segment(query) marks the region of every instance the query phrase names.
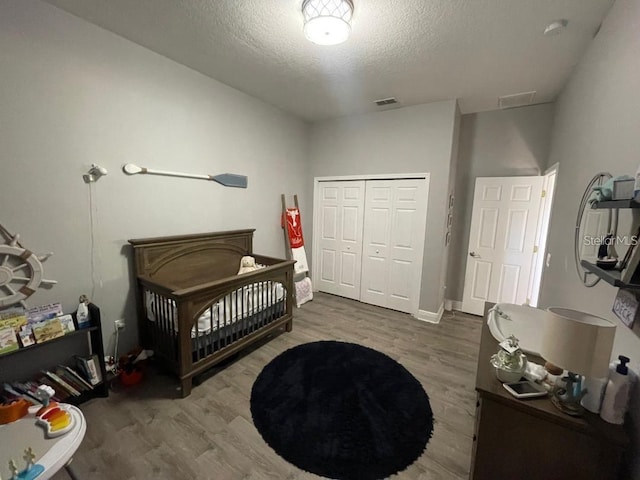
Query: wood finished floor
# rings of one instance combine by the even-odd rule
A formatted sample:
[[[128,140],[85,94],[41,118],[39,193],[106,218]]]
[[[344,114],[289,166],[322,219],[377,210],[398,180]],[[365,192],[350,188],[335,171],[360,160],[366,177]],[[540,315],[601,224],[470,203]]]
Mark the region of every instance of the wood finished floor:
[[[82,406],[88,424],[87,433],[72,463],[76,476],[85,480],[208,479],[316,479],[320,477],[300,470],[279,457],[262,439],[252,423],[249,401],[252,384],[263,367],[281,352],[299,344],[326,339],[353,342],[379,350],[400,362],[421,382],[430,399],[435,419],[433,435],[424,454],[412,465],[392,478],[442,480],[467,479],[469,474],[476,399],[474,388],[481,324],[481,318],[456,312],[446,312],[438,325],[422,322],[400,313],[321,293],[313,301],[294,311],[294,330],[290,333],[283,333],[245,353],[196,387],[187,399],[177,398],[177,381],[172,377],[152,372],[143,384],[126,389],[115,386],[108,399],[96,399]],[[67,475],[60,471],[53,480],[67,480]]]

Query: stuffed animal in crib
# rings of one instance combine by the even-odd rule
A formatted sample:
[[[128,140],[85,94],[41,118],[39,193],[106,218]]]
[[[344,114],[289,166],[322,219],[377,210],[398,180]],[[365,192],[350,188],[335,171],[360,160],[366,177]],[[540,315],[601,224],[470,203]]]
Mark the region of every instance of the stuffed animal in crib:
[[[249,256],[242,256],[240,263],[240,267],[238,273],[238,275],[245,273],[251,272],[259,269],[261,267],[255,263],[255,257]]]

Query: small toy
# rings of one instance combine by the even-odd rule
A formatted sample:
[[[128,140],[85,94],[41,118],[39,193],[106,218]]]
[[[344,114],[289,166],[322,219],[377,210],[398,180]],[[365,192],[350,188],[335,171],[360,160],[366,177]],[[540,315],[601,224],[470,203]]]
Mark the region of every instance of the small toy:
[[[30,403],[23,399],[19,399],[7,405],[0,405],[0,425],[13,422],[27,415]]]
[[[18,470],[15,462],[12,458],[9,462],[9,469],[12,475],[11,478],[12,480],[17,478]]]
[[[66,408],[55,402],[50,402],[50,397],[55,393],[51,387],[42,384],[36,391],[36,397],[42,401],[43,406],[36,413],[36,424],[44,428],[47,437],[51,438],[59,436],[67,432],[72,428],[74,423],[73,418]]]
[[[31,447],[29,447],[23,451],[25,452],[23,458],[27,464],[24,470],[20,471],[19,472],[15,460],[9,460],[9,469],[11,473],[10,480],[34,480],[44,472],[44,466],[37,464],[33,464],[36,457]]]
[[[49,438],[57,437],[66,433],[73,428],[74,421],[72,416],[65,406],[52,402],[46,407],[41,408],[36,414],[37,419],[36,424],[42,427],[45,431],[46,436]]]
[[[37,389],[35,393],[35,397],[40,400],[44,408],[48,406],[51,398],[55,394],[55,390],[51,387],[47,385],[40,385]]]
[[[240,263],[240,267],[238,273],[238,275],[255,271],[261,268],[257,265],[254,257],[250,256],[242,256]]]
[[[32,447],[28,447],[25,451],[23,458],[26,462],[26,466],[25,470],[28,471],[34,466],[34,461],[36,457],[36,456],[33,451]]]

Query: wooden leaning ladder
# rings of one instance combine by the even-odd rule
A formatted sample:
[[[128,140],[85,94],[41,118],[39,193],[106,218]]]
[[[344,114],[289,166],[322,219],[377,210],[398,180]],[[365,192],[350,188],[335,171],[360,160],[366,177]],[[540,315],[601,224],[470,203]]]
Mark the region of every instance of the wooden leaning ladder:
[[[287,209],[286,200],[286,195],[281,193],[282,215],[282,221],[281,223],[283,231],[285,245],[286,255],[286,260],[292,260],[293,258],[288,232],[287,233],[286,216]],[[307,272],[301,273],[294,273],[294,284],[306,278],[310,278],[308,270]],[[294,202],[294,206],[300,211],[297,194],[293,195]],[[297,294],[294,290],[294,298],[296,298],[296,305],[298,305]]]

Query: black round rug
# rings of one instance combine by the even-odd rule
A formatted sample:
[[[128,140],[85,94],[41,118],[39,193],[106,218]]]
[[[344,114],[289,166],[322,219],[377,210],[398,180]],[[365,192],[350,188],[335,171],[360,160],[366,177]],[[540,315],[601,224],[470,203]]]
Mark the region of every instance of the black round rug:
[[[333,341],[320,341],[301,345],[288,350],[277,357],[264,368],[254,383],[251,394],[251,411],[255,426],[265,440],[280,456],[303,470],[323,476],[338,479],[381,479],[405,469],[422,454],[433,431],[433,416],[428,397],[421,385],[402,365],[382,353],[360,345]]]

